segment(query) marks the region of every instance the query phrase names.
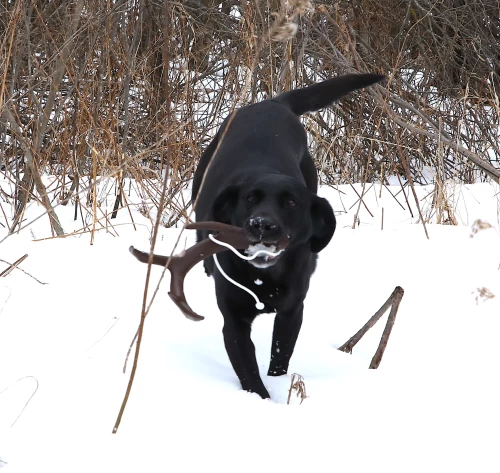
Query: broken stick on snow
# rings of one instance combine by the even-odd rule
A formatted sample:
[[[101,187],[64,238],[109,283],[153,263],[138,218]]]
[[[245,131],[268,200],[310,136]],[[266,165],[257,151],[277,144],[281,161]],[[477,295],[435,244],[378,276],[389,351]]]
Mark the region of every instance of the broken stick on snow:
[[[397,286],[389,298],[383,305],[368,321],[362,328],[338,349],[347,353],[352,353],[353,348],[361,339],[365,335],[369,329],[373,327],[387,310],[392,307],[383,333],[378,347],[371,361],[369,368],[372,369],[377,369],[380,364],[388,342],[395,320],[400,303],[404,294],[404,291],[401,287]]]

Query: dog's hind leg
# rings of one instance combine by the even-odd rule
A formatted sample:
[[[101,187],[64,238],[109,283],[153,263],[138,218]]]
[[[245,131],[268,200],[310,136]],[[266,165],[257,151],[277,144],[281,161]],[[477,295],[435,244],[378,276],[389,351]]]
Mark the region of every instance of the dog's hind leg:
[[[278,312],[275,319],[271,352],[271,359],[268,372],[268,376],[279,376],[287,373],[290,360],[293,353],[302,323],[304,303],[300,303],[294,310]]]
[[[300,168],[308,189],[313,193],[317,193],[318,184],[317,171],[312,158],[308,151],[302,158],[300,164]]]

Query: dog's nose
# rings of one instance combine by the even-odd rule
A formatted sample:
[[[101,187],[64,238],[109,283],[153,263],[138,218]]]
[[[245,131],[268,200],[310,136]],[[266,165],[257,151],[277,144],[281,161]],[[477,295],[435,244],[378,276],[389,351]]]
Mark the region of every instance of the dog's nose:
[[[275,221],[268,217],[252,217],[247,220],[245,227],[248,235],[260,241],[275,241],[279,237],[280,233],[280,226]]]

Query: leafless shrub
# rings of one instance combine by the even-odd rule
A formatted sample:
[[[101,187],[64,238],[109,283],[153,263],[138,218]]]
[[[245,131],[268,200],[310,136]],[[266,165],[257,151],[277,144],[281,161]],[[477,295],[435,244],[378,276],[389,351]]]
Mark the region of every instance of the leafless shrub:
[[[312,148],[323,184],[382,181],[393,175],[418,184],[453,179],[468,183],[491,178],[498,180],[500,106],[498,96],[500,84],[500,7],[496,0],[444,0],[440,2],[416,0],[400,3],[370,0],[327,2],[296,0],[185,0],[41,1],[18,0],[0,2],[0,153],[2,171],[11,182],[15,217],[10,230],[18,228],[28,199],[38,198],[47,208],[55,234],[63,233],[53,202],[49,201],[42,176],[55,175],[52,186],[59,188],[60,204],[74,203],[80,213],[94,214],[79,196],[92,196],[92,182],[105,175],[116,180],[117,194],[112,216],[128,205],[123,193],[123,179],[134,178],[151,201],[158,204],[163,176],[169,177],[169,193],[165,204],[166,226],[185,218],[189,202],[183,200],[182,191],[188,185],[200,154],[223,119],[236,104],[256,101],[339,74],[356,71],[376,71],[388,74],[388,83],[354,95],[328,110],[308,116],[304,120],[312,139]]]

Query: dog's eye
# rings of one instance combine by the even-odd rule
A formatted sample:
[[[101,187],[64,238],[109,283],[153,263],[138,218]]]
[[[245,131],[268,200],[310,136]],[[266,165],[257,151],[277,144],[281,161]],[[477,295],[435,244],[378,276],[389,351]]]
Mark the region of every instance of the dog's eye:
[[[293,199],[288,199],[286,202],[286,206],[288,207],[292,207],[292,208],[297,206],[297,202]]]
[[[255,195],[251,194],[252,195],[247,196],[247,201],[250,203],[256,203],[257,201],[257,197]]]

